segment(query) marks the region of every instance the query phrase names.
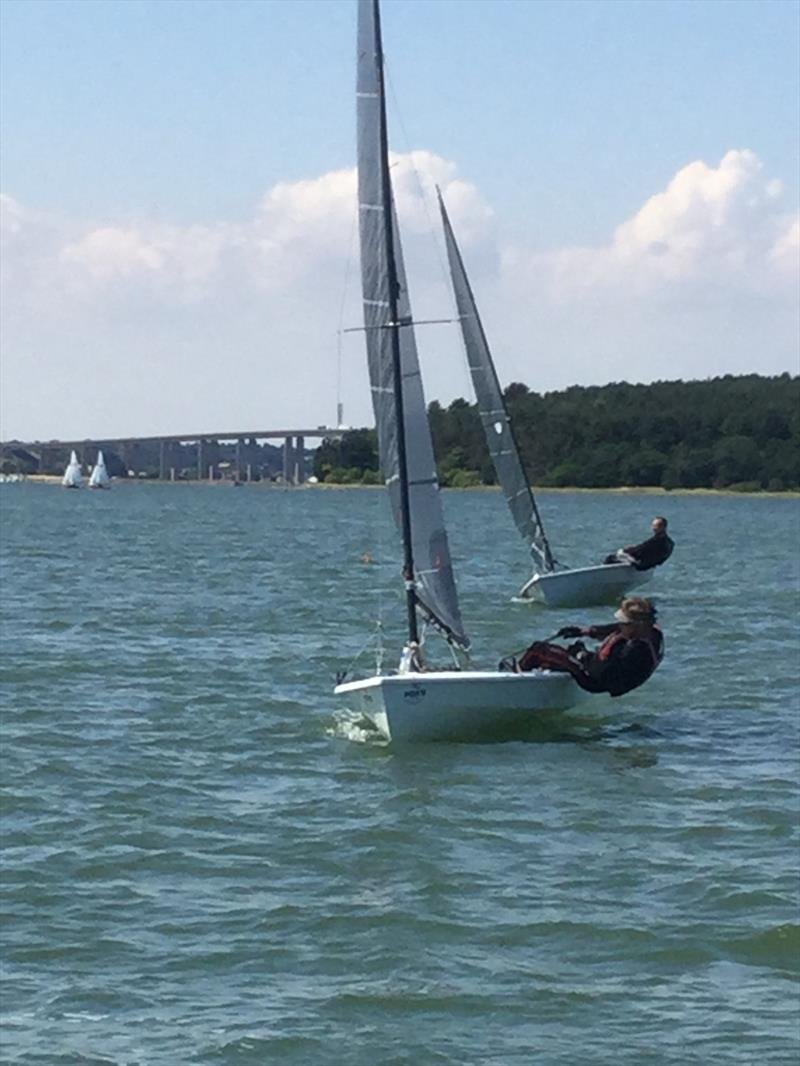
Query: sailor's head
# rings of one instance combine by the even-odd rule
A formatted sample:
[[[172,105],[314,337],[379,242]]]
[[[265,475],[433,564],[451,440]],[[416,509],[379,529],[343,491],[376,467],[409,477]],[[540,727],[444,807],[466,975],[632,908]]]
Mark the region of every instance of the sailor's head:
[[[624,626],[652,625],[656,618],[656,609],[650,600],[640,597],[627,597],[622,600],[620,607],[615,613],[614,618]]]
[[[659,535],[665,533],[667,529],[667,519],[662,516],[657,516],[652,520],[651,527],[654,534]]]

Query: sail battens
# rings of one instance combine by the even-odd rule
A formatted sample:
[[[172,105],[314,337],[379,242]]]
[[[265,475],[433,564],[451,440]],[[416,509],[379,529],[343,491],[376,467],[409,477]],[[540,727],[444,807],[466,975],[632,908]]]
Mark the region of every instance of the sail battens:
[[[468,364],[489,452],[513,518],[519,532],[548,571],[553,569],[553,561],[526,473],[523,466],[489,348],[459,250],[440,194],[439,199],[454,295]]]
[[[358,31],[357,125],[359,224],[364,322],[372,400],[378,435],[380,462],[396,521],[403,516],[398,449],[399,429],[395,402],[392,345],[399,342],[408,497],[412,547],[418,598],[454,640],[467,647],[469,643],[461,618],[438,487],[430,473],[436,469],[421,378],[399,232],[387,176],[380,67],[382,61],[377,22],[377,12],[372,0],[360,0]],[[392,251],[398,292],[394,316],[397,320],[388,329],[382,310],[391,301],[388,261]]]

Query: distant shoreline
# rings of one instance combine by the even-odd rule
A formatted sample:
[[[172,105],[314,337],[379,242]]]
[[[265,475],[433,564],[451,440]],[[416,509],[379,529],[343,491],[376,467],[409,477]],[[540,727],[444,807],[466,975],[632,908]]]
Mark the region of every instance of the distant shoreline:
[[[699,488],[686,488],[666,489],[660,486],[626,486],[599,488],[582,487],[533,487],[536,494],[592,494],[645,495],[669,497],[684,496],[710,496],[800,499],[800,491],[790,490],[779,492],[765,490],[744,492],[727,489]],[[233,483],[222,479],[211,482],[207,480],[162,480],[147,478],[112,479],[114,485],[167,485],[233,487]],[[375,490],[383,488],[383,485],[370,485],[324,482],[311,484],[307,482],[302,486],[289,486],[294,488],[334,490],[341,489]],[[25,480],[30,483],[61,485],[61,475],[34,474],[26,476]],[[287,488],[276,482],[241,482],[241,487]],[[449,488],[445,491],[463,492],[468,491],[499,491],[499,486],[487,486],[465,488]]]

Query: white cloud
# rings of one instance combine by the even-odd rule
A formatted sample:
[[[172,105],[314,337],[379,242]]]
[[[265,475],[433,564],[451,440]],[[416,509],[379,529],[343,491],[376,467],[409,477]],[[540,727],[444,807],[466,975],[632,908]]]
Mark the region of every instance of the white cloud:
[[[335,341],[349,259],[349,289],[343,325],[359,321],[354,170],[338,170],[310,180],[278,184],[266,192],[248,220],[186,226],[148,221],[95,225],[41,214],[7,196],[2,197],[3,366],[7,432],[17,436],[159,431],[187,423],[248,422],[325,420],[335,405]],[[439,265],[443,259],[433,186],[440,185],[468,265],[502,378],[523,380],[540,389],[604,381],[784,369],[795,355],[800,222],[782,206],[783,189],[750,150],[730,150],[715,167],[699,160],[688,164],[597,247],[569,247],[540,252],[499,242],[491,208],[453,163],[425,150],[392,156],[392,174],[417,317],[447,316],[453,302]],[[467,389],[455,328],[430,327],[419,335],[429,395],[447,400]],[[350,422],[370,419],[360,335],[348,338],[343,376],[356,399],[348,406]],[[219,389],[220,372],[255,387]],[[82,384],[95,378],[103,366],[103,390],[96,396]],[[431,246],[431,229],[438,235],[439,257]],[[189,373],[196,388],[184,388]]]
[[[651,197],[634,216],[617,227],[609,243],[600,247],[574,247],[532,255],[524,249],[511,248],[506,251],[507,268],[529,273],[534,281],[548,285],[554,297],[568,301],[591,289],[598,298],[614,297],[614,290],[641,298],[653,293],[662,301],[675,288],[683,295],[689,285],[694,299],[701,298],[705,286],[717,293],[720,286],[762,293],[779,284],[797,281],[798,259],[791,254],[791,235],[798,223],[781,208],[782,183],[765,178],[762,163],[751,150],[729,150],[716,168],[698,160],[685,166],[671,179],[665,190]]]
[[[356,218],[356,174],[351,169],[331,172],[315,179],[278,184],[266,192],[252,218],[244,224],[184,227],[152,223],[135,226],[88,228],[78,239],[65,245],[59,252],[64,284],[76,290],[117,288],[145,283],[154,294],[180,299],[199,300],[213,296],[216,287],[233,279],[265,289],[283,290],[327,264],[347,258]],[[425,150],[392,156],[393,181],[399,210],[407,233],[426,233],[431,227],[430,207],[432,190],[437,183],[442,186],[454,218],[462,221],[466,241],[483,231],[492,214],[472,185],[457,176],[457,166]]]

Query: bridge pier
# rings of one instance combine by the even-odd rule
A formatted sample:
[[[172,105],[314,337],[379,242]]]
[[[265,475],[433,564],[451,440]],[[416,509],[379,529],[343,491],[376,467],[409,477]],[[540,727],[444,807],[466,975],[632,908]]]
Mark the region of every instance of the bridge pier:
[[[305,483],[305,470],[304,437],[300,436],[295,438],[295,460],[294,464],[295,484],[301,485]]]
[[[203,458],[203,443],[202,439],[198,439],[197,444],[197,478],[198,482],[202,480]]]
[[[241,451],[242,439],[237,438],[235,446],[235,480],[238,482],[242,480],[241,473]]]
[[[288,436],[284,439],[283,458],[283,477],[286,484],[294,484],[293,441],[292,437]]]

